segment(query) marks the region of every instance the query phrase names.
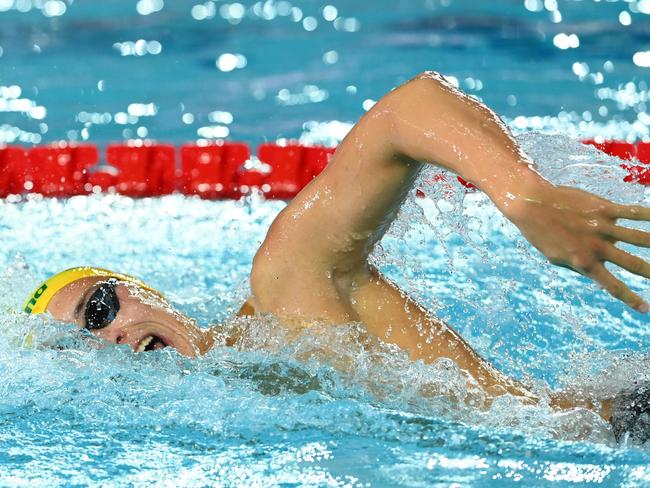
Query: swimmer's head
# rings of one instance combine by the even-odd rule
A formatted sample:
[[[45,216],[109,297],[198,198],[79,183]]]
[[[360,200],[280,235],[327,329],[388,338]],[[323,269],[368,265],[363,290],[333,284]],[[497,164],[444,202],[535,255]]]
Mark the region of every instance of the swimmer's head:
[[[31,314],[49,313],[54,319],[73,323],[112,343],[127,344],[135,351],[140,352],[172,347],[184,355],[192,357],[206,352],[211,344],[209,336],[190,319],[172,308],[162,294],[142,281],[132,276],[95,267],[76,267],[56,274],[40,285],[28,298],[23,307],[24,312]]]
[[[612,405],[612,416],[610,420],[615,438],[619,442],[626,440],[630,441],[635,444],[644,445],[650,442],[650,384],[646,383],[642,383],[621,392],[614,398]]]

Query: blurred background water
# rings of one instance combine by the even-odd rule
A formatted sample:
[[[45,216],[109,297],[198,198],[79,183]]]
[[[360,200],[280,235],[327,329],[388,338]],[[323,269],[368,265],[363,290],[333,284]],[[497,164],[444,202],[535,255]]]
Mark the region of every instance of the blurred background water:
[[[170,351],[136,355],[121,347],[101,349],[66,326],[18,314],[23,297],[44,277],[71,265],[94,264],[136,274],[165,292],[176,306],[205,325],[229,322],[246,293],[251,258],[282,202],[209,202],[178,196],[139,200],[103,195],[58,201],[35,198],[19,203],[0,202],[0,484],[10,486],[96,485],[277,486],[645,486],[650,483],[648,450],[614,444],[606,424],[584,410],[557,414],[543,406],[527,407],[505,399],[484,413],[427,397],[423,392],[444,387],[462,394],[462,376],[450,366],[411,363],[390,348],[370,359],[358,343],[354,324],[323,330],[332,349],[355,365],[350,374],[337,371],[327,360],[297,361],[307,351],[317,353],[324,337],[305,335],[295,344],[283,346],[280,326],[261,319],[249,325],[259,343],[272,344],[271,351],[218,348],[202,359],[190,362]],[[553,182],[576,185],[623,202],[648,202],[644,187],[622,184],[618,162],[576,142],[580,138],[648,139],[648,74],[650,70],[650,1],[505,1],[433,0],[394,2],[257,2],[0,0],[0,142],[29,144],[79,139],[99,144],[136,137],[175,142],[226,137],[251,143],[286,138],[335,144],[357,118],[388,90],[425,69],[437,70],[501,114],[543,171]],[[410,201],[373,258],[382,270],[463,334],[479,352],[508,373],[533,385],[542,394],[550,388],[570,387],[606,393],[647,378],[648,320],[612,300],[582,277],[546,264],[480,194],[466,194],[458,184],[433,186],[427,172],[421,182],[428,199]],[[622,274],[637,291],[648,297],[648,281]],[[27,330],[35,336],[33,348],[22,345]]]
[[[341,3],[272,1],[260,2],[121,0],[106,2],[47,0],[1,0],[0,13],[0,141],[40,142],[67,139],[103,142],[144,136],[172,142],[224,136],[253,143],[279,137],[299,137],[309,122],[354,122],[382,94],[426,68],[456,79],[462,89],[484,100],[518,129],[554,129],[584,137],[594,135],[622,138],[648,138],[648,72],[650,68],[650,3],[646,0],[600,2],[543,0],[477,2],[470,0],[348,1]]]

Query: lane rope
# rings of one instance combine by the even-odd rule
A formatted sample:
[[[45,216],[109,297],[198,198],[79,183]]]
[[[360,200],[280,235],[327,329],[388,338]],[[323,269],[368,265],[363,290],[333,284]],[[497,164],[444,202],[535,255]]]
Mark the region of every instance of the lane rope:
[[[264,143],[259,145],[254,157],[249,146],[243,142],[225,141],[188,143],[179,147],[169,144],[139,140],[107,145],[102,153],[97,145],[66,142],[28,148],[13,145],[0,147],[0,198],[30,193],[59,198],[105,192],[112,192],[132,197],[155,197],[177,192],[209,199],[237,199],[257,190],[269,199],[290,199],[325,168],[336,148],[321,146],[309,146],[296,143]],[[629,162],[620,164],[627,172],[624,181],[650,186],[650,142],[631,143],[620,141],[606,141],[584,140],[584,144],[592,145],[605,153]],[[468,192],[476,189],[473,185],[457,177]],[[443,174],[434,179],[440,181],[445,179]],[[424,196],[422,189],[416,189],[419,196]]]

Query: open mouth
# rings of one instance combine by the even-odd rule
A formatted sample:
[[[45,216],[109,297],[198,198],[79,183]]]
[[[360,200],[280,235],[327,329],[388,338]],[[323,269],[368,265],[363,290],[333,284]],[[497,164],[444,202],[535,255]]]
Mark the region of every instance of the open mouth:
[[[155,335],[149,335],[142,339],[136,348],[134,352],[147,352],[162,349],[168,346],[163,339]]]

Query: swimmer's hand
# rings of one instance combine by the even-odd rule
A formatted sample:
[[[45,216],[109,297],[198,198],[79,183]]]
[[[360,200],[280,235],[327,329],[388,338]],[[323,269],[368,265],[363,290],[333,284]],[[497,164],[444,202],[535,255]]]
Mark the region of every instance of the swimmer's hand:
[[[551,263],[572,269],[592,279],[613,296],[642,313],[648,313],[648,303],[605,268],[604,262],[610,262],[637,275],[650,279],[650,263],[615,246],[617,241],[644,247],[650,247],[650,233],[617,225],[617,219],[644,221],[650,220],[650,208],[636,205],[620,205],[578,189],[566,187],[557,187],[536,177],[531,183],[522,185],[516,194],[505,192],[500,199],[493,199],[502,212],[517,226],[528,241],[545,255]]]
[[[650,220],[650,208],[619,205],[577,189],[553,186],[539,175],[506,126],[488,107],[461,92],[437,74],[425,72],[380,100],[368,114],[367,133],[380,133],[371,126],[383,117],[390,121],[382,131],[400,161],[426,161],[454,172],[486,193],[505,215],[518,226],[524,236],[554,264],[570,268],[592,279],[614,296],[640,312],[648,312],[648,304],[605,268],[604,263],[608,261],[640,276],[650,277],[650,263],[615,247],[618,241],[650,248],[650,234],[616,225],[617,219]]]

